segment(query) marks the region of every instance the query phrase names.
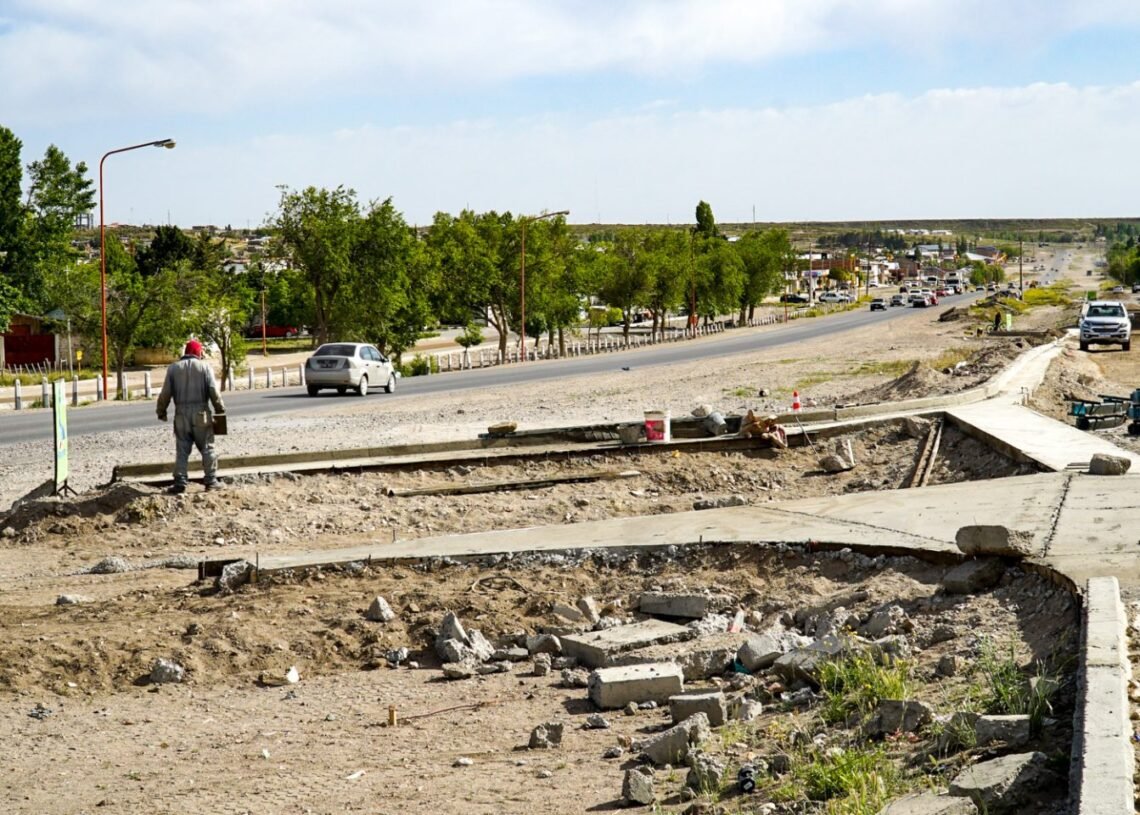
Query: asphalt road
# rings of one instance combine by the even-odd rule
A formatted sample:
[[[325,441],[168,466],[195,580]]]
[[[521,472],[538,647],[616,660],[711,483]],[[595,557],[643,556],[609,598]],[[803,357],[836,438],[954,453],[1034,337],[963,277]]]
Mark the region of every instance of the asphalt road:
[[[796,343],[915,315],[918,310],[910,307],[893,307],[884,312],[871,312],[866,307],[821,318],[798,320],[771,330],[737,329],[696,341],[682,341],[633,350],[560,360],[524,363],[400,380],[396,394],[370,393],[367,400],[415,399],[417,395],[482,389],[609,372],[635,367],[657,366],[744,353]],[[298,387],[233,392],[223,394],[229,418],[266,416],[329,406],[336,399],[360,398],[323,392],[315,399]],[[121,404],[99,403],[68,411],[69,436],[115,432],[156,422],[153,400]],[[52,438],[53,425],[50,410],[28,410],[0,414],[0,447]],[[937,307],[925,309],[922,313],[932,319],[949,307],[973,301],[978,295],[971,293],[943,299]],[[879,289],[888,298],[896,289]]]

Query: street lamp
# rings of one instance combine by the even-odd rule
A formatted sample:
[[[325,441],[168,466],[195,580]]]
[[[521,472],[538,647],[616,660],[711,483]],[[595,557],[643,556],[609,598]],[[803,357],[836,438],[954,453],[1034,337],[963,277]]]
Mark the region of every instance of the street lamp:
[[[563,211],[551,212],[535,216],[526,216],[520,217],[521,233],[520,278],[520,362],[526,362],[525,331],[525,254],[526,226],[528,222],[569,215],[568,209]]]
[[[125,152],[146,147],[160,147],[171,149],[175,148],[175,142],[171,139],[162,139],[108,151],[102,157],[99,164],[100,255],[101,265],[101,319],[103,399],[109,399],[108,384],[108,354],[107,331],[106,291],[106,256],[105,239],[103,165],[107,157],[114,154]]]

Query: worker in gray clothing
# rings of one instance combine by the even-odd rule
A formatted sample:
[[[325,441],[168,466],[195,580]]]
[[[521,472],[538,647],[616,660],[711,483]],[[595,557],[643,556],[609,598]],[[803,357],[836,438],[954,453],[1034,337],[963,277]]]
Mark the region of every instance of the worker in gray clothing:
[[[211,404],[215,412],[224,413],[224,408],[211,367],[202,360],[203,347],[197,339],[191,339],[186,345],[182,359],[168,367],[163,386],[157,402],[158,421],[167,422],[167,409],[171,400],[175,401],[174,432],[176,443],[176,455],[171,494],[185,493],[188,479],[187,472],[191,448],[196,446],[202,456],[205,488],[210,491],[221,487],[216,475],[217,460],[214,448],[213,416],[210,410]]]

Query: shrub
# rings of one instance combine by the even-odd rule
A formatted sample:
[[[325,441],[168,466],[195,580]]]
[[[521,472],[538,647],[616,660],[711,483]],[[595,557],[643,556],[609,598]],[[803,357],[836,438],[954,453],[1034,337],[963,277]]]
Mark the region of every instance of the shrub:
[[[843,722],[852,714],[866,715],[883,699],[907,699],[910,668],[906,662],[899,661],[886,665],[878,665],[870,655],[857,654],[846,658],[825,663],[821,669],[819,679],[824,701],[821,715],[826,723]]]
[[[402,377],[421,376],[431,374],[435,374],[439,372],[439,363],[437,358],[416,354],[410,362],[406,363],[401,363],[396,366]]]

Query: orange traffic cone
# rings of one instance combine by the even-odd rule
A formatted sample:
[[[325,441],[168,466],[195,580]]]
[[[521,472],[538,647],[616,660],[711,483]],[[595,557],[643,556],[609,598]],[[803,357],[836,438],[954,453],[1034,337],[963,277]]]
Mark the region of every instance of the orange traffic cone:
[[[792,410],[795,414],[801,411],[801,403],[800,398],[797,391],[793,391]]]

